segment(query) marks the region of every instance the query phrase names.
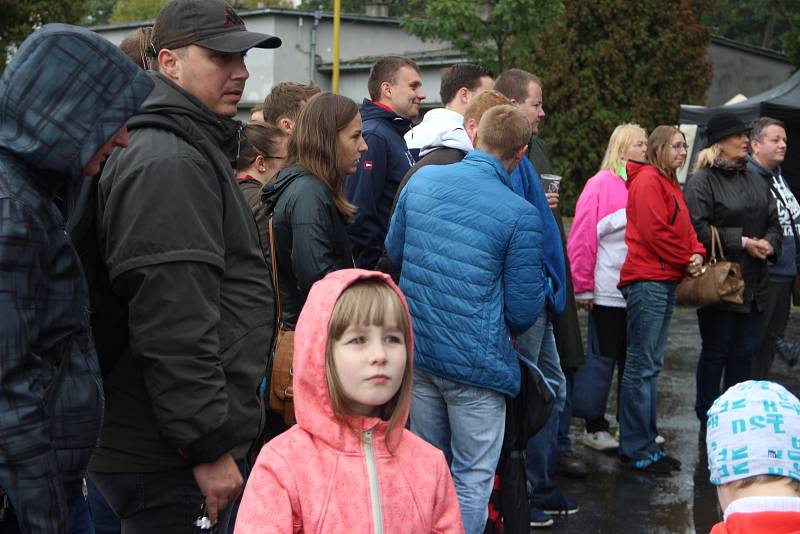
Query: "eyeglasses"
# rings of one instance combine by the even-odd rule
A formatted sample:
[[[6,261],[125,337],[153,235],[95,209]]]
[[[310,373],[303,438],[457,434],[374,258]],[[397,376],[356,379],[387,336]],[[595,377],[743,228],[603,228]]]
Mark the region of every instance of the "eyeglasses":
[[[677,143],[670,145],[672,149],[676,150],[677,151],[683,148],[684,150],[688,150],[689,146],[687,143],[683,142],[684,143]]]

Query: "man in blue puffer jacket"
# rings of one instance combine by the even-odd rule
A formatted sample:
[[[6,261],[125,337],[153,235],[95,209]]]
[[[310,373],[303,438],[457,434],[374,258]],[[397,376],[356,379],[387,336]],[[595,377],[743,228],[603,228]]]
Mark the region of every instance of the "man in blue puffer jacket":
[[[0,317],[0,488],[7,496],[10,507],[0,525],[0,532],[38,533],[89,532],[91,526],[81,484],[98,437],[103,415],[103,396],[98,359],[89,333],[89,295],[80,260],[65,228],[65,218],[56,203],[60,199],[68,212],[85,176],[95,175],[113,148],[127,146],[126,122],[153,89],[153,84],[142,71],[109,41],[86,29],[54,24],[42,27],[25,40],[0,79]]]
[[[475,150],[458,163],[420,168],[400,194],[385,243],[390,262],[403,265],[399,285],[407,297],[415,327],[414,409],[411,414],[411,430],[443,451],[450,464],[466,530],[470,534],[483,532],[494,473],[501,449],[505,420],[505,395],[516,396],[520,385],[518,358],[510,337],[529,328],[541,312],[547,292],[542,249],[542,224],[538,209],[512,191],[510,173],[524,156],[531,127],[521,112],[512,105],[492,107],[480,120]]]

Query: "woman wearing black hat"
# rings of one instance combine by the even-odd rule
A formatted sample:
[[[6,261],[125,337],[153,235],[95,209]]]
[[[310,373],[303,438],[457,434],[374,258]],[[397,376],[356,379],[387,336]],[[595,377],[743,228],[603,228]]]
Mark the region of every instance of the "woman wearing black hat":
[[[756,350],[762,313],[767,303],[768,293],[767,259],[774,259],[781,246],[782,232],[778,220],[775,200],[770,194],[764,181],[747,170],[748,128],[738,117],[726,111],[711,118],[707,127],[708,147],[699,154],[695,169],[685,188],[685,197],[697,235],[707,251],[711,251],[711,225],[718,229],[726,260],[739,262],[745,283],[743,304],[720,303],[702,307],[697,311],[702,345],[696,376],[696,394],[695,411],[701,423],[701,437],[705,431],[706,412],[718,396],[730,387],[751,377],[751,359]]]

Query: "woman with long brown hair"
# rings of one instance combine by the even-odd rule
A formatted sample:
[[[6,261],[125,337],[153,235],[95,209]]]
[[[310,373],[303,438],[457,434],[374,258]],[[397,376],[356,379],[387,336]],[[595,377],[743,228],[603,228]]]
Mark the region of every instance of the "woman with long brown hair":
[[[345,227],[356,208],[346,200],[343,191],[344,177],[355,170],[367,146],[362,136],[361,119],[357,105],[346,97],[329,93],[322,93],[310,99],[299,115],[289,142],[285,167],[264,188],[262,198],[267,219],[272,218],[275,256],[279,285],[276,289],[281,299],[283,328],[293,329],[312,285],[331,271],[354,266]]]
[[[663,125],[655,128],[648,139],[647,164],[629,161],[626,166],[629,192],[626,213],[627,221],[625,237],[628,252],[620,273],[619,287],[626,300],[627,348],[619,403],[620,441],[620,456],[624,466],[642,472],[667,475],[680,468],[680,462],[667,454],[656,441],[657,377],[663,367],[670,321],[675,304],[677,283],[685,276],[698,276],[701,271],[705,249],[698,241],[675,172],[685,163],[687,146],[683,134],[676,127]]]

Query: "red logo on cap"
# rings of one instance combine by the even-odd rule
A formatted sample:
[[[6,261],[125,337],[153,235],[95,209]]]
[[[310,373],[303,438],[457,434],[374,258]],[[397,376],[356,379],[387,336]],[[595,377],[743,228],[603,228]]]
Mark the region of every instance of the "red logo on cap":
[[[373,166],[373,162],[370,160],[365,160],[363,165],[365,170],[370,171],[372,170]]]
[[[224,27],[237,26],[244,26],[244,21],[235,11],[231,6],[225,6],[225,19],[223,25]]]

